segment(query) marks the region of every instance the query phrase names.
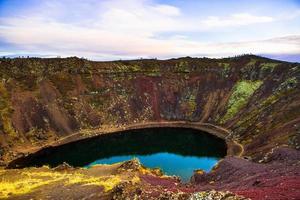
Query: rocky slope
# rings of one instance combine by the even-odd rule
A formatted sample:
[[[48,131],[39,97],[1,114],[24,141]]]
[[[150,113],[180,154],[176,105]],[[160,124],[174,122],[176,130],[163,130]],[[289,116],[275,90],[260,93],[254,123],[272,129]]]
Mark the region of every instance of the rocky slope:
[[[237,57],[222,59],[194,58],[190,57],[166,60],[135,60],[129,61],[95,62],[74,57],[61,59],[20,58],[12,59],[4,58],[0,59],[0,158],[4,166],[10,161],[32,151],[80,133],[79,139],[92,136],[101,131],[107,131],[139,124],[155,123],[182,122],[204,124],[226,130],[225,138],[230,141],[236,141],[244,147],[243,156],[251,160],[251,166],[255,162],[264,162],[275,150],[284,147],[291,149],[300,149],[300,65],[296,63],[290,63],[273,60],[251,55]],[[225,185],[214,189],[226,189]],[[237,163],[244,162],[240,157]],[[293,165],[300,165],[295,161]],[[278,170],[282,166],[276,165]],[[203,184],[196,181],[195,184]],[[233,191],[237,191],[229,187]]]
[[[0,170],[0,199],[112,199],[121,200],[125,199],[164,200],[168,199],[177,200],[242,200],[249,199],[268,200],[299,199],[300,183],[299,179],[300,163],[299,165],[300,154],[295,150],[284,148],[279,148],[263,163],[256,163],[235,157],[228,157],[223,160],[214,168],[212,172],[206,174],[200,171],[196,171],[190,183],[184,184],[176,177],[165,176],[157,169],[148,169],[140,165],[137,160],[133,160],[122,163],[117,163],[113,165],[99,165],[89,169],[73,168],[65,164],[52,169],[47,167],[18,169]]]

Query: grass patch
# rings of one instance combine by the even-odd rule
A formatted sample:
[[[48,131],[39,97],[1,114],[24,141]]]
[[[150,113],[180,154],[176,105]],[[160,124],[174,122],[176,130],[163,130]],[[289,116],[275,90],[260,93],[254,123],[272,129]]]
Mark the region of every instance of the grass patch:
[[[122,181],[121,180],[118,176],[110,176],[98,178],[96,177],[91,177],[78,173],[75,174],[71,176],[73,177],[67,177],[66,185],[78,184],[85,185],[95,185],[102,186],[104,189],[104,191],[108,191],[112,189],[118,184]]]
[[[263,81],[250,81],[245,80],[237,82],[233,89],[232,95],[230,97],[227,107],[227,111],[223,118],[222,117],[221,121],[223,124],[225,122],[236,115],[240,109],[241,109],[247,104],[248,100],[257,89],[261,86],[262,82]]]
[[[94,177],[79,173],[80,172],[70,173],[66,172],[46,171],[31,171],[29,170],[18,174],[17,179],[13,180],[9,179],[3,173],[0,182],[0,198],[6,198],[12,195],[20,195],[24,194],[29,193],[40,187],[58,182],[62,182],[65,185],[71,185],[75,184],[86,185],[94,185],[103,187],[105,192],[106,192],[112,189],[121,182],[120,176],[114,175],[110,176]]]
[[[40,187],[40,186],[48,184],[54,181],[50,180],[47,180],[41,181],[41,179],[30,178],[26,178],[24,179],[20,179],[13,182],[2,180],[0,183],[0,198],[6,198],[10,196],[11,195],[16,195],[25,194],[31,191],[36,188]]]

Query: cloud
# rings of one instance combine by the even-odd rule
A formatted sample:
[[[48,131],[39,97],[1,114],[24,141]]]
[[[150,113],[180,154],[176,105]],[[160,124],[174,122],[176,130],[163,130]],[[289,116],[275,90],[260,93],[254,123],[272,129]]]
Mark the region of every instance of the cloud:
[[[169,16],[179,16],[180,14],[180,9],[176,7],[168,5],[158,5],[154,7],[153,8],[153,9],[164,15]]]
[[[181,52],[185,52],[185,55],[196,55],[194,56],[204,55],[214,57],[221,57],[231,55],[238,55],[242,53],[265,54],[300,54],[300,35],[296,35],[294,36],[289,36],[277,38],[274,38],[266,40],[259,40],[238,42],[216,43],[204,43],[182,40],[176,40],[171,42],[176,42],[176,51],[177,53]]]
[[[257,16],[247,13],[238,13],[236,14],[232,14],[230,17],[224,18],[219,17],[215,16],[211,16],[206,19],[200,22],[202,26],[209,28],[224,27],[241,26],[260,23],[265,23],[274,21],[275,20],[271,17],[267,16]]]
[[[95,58],[106,58],[110,59],[144,57],[157,57],[161,58],[191,55],[224,56],[246,53],[300,53],[299,35],[280,38],[266,39],[247,41],[222,43],[218,42],[211,43],[202,41],[185,35],[186,32],[200,33],[227,28],[238,28],[245,26],[273,22],[275,18],[242,12],[223,17],[219,16],[199,17],[188,16],[179,8],[171,5],[161,4],[148,0],[109,0],[98,1],[94,0],[84,1],[75,1],[67,0],[63,2],[54,0],[52,1],[45,1],[37,6],[29,9],[17,16],[8,16],[0,18],[0,40],[13,45],[15,49],[12,54],[20,53],[69,56],[74,55]],[[157,36],[162,33],[170,34],[163,39]],[[0,47],[0,54],[7,54],[7,50]]]

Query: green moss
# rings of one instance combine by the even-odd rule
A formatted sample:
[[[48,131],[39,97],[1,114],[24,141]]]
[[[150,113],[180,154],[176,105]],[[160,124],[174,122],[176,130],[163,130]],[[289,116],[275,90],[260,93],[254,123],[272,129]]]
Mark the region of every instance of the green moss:
[[[153,71],[146,72],[144,73],[148,76],[155,76],[153,77],[161,76],[161,72],[157,70],[153,70]]]
[[[131,65],[131,70],[132,72],[136,72],[141,71],[141,67],[138,65],[133,65],[132,67]]]
[[[192,94],[189,96],[188,103],[189,108],[190,112],[189,115],[192,115],[196,109],[197,108],[196,97],[194,94]]]
[[[293,77],[286,79],[283,83],[282,82],[277,90],[280,91],[285,90],[289,90],[296,87],[298,82],[297,78],[296,77]]]
[[[194,90],[188,90],[182,97],[180,101],[181,103],[182,109],[184,109],[184,112],[187,117],[192,117],[193,114],[197,108],[196,95],[196,91]]]
[[[277,65],[278,67],[278,63],[262,63],[261,65],[261,69],[264,71],[271,71],[272,72]]]
[[[125,65],[121,64],[119,64],[119,66],[118,64],[114,70],[118,72],[126,72],[130,70],[128,69],[129,67]]]
[[[295,88],[297,81],[296,77],[293,77],[289,78],[279,85],[274,92],[265,99],[262,102],[257,105],[256,109],[255,109],[250,112],[239,121],[238,121],[236,125],[237,129],[235,129],[239,132],[243,132],[241,131],[247,127],[248,127],[255,123],[255,122],[259,116],[259,113],[263,113],[265,109],[272,107],[273,105],[277,103],[280,99],[290,95],[293,91],[293,88]],[[285,115],[284,119],[280,120],[283,122],[288,121],[288,117],[285,117],[288,115]],[[254,136],[254,133],[251,135]]]
[[[220,67],[223,67],[225,69],[229,69],[230,68],[230,64],[228,63],[223,63],[222,62],[218,63],[219,68]]]
[[[180,64],[176,64],[175,69],[176,72],[183,72],[187,73],[191,71],[190,70],[188,66],[188,63],[186,61],[182,61],[180,62],[178,63]]]
[[[234,117],[234,115],[238,113],[238,111],[244,107],[247,104],[248,100],[255,91],[259,88],[262,83],[262,81],[250,81],[245,80],[235,83],[237,84],[233,87],[233,91],[231,96],[230,97],[227,107],[227,111],[223,118],[221,120],[222,123],[226,122],[229,119],[233,117]]]
[[[248,62],[246,66],[252,66],[256,64],[257,60],[258,59],[254,59],[252,57],[249,63]]]
[[[221,76],[227,78],[230,72],[230,64],[228,63],[218,63],[218,66],[223,68],[223,70],[221,72]]]
[[[0,129],[3,129],[4,133],[5,133],[11,136],[16,136],[16,133],[12,125],[11,118],[12,109],[11,106],[9,99],[9,95],[3,83],[0,83],[0,121]]]
[[[131,64],[115,63],[113,67],[110,72],[126,73],[131,72],[138,72],[142,71],[142,69],[140,65],[136,64],[130,65]]]

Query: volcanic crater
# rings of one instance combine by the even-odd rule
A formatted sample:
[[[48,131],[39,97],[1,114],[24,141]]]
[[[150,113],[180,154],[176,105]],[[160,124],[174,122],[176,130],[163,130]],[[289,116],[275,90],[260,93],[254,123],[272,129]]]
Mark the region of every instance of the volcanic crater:
[[[187,57],[167,60],[146,59],[125,61],[97,62],[75,57],[65,58],[0,58],[0,157],[1,165],[0,198],[17,199],[164,199],[193,199],[210,197],[217,199],[300,199],[300,156],[299,152],[300,146],[300,63],[292,63],[269,59],[253,55],[245,55],[230,58],[216,59]],[[68,152],[76,159],[97,155],[83,143],[87,141],[93,141],[105,147],[112,142],[102,138],[121,133],[125,135],[130,132],[148,129],[157,132],[159,129],[181,129],[205,132],[223,141],[225,145],[226,156],[217,163],[209,173],[197,168],[188,183],[181,181],[179,177],[166,175],[159,169],[146,167],[137,159],[106,165],[96,165],[87,169],[70,161],[62,159],[54,165],[48,162],[36,163],[36,160],[46,160],[55,154],[63,154],[58,150],[68,147]],[[192,143],[185,143],[183,150],[188,152],[194,147]],[[143,141],[146,149],[147,142],[160,141],[158,137]],[[176,145],[176,141],[171,141],[171,137],[163,140],[168,140]],[[211,149],[216,151],[217,147],[212,145]],[[132,149],[131,142],[126,144]],[[110,154],[102,149],[101,153]]]

